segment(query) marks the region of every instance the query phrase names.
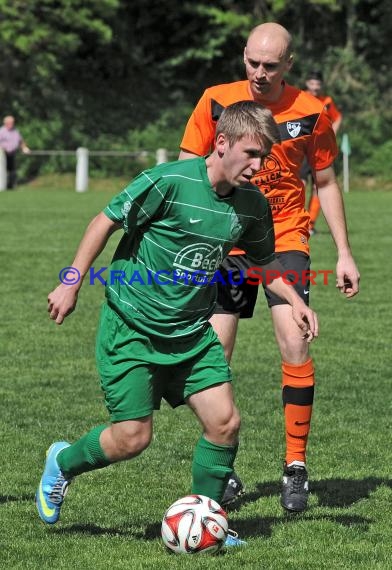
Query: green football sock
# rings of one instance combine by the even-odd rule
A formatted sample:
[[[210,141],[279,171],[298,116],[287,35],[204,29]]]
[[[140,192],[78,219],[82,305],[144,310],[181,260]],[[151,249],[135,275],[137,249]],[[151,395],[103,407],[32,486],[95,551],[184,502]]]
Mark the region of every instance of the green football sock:
[[[202,436],[197,443],[194,453],[192,469],[192,475],[193,479],[192,490],[192,494],[201,494],[209,497],[220,503],[224,493],[229,477],[233,470],[234,461],[237,453],[238,445],[232,446],[225,446],[212,443],[208,441]]]
[[[57,459],[60,469],[66,478],[71,478],[82,473],[105,467],[112,463],[106,456],[103,451],[99,441],[100,435],[107,426],[103,425],[94,428],[69,447],[65,448],[58,454]]]

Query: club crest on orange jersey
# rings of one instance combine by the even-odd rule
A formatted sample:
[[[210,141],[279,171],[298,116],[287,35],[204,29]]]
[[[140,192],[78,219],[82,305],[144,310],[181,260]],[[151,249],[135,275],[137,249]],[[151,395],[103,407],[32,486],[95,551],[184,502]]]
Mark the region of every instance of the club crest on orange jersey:
[[[293,138],[297,137],[301,130],[301,123],[299,122],[287,122],[287,128],[289,135]]]

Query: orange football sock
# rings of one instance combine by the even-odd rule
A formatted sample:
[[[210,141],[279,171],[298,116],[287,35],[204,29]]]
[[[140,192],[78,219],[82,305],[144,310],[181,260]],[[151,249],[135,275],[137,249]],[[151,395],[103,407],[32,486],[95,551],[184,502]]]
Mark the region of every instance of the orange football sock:
[[[286,441],[286,461],[288,465],[295,460],[299,461],[306,462],[306,447],[310,426],[315,385],[313,361],[310,357],[304,364],[289,364],[282,361],[282,391],[285,419]]]
[[[320,210],[320,201],[318,195],[313,193],[310,199],[308,211],[309,211],[310,221],[310,228],[313,228],[315,224],[319,214]]]

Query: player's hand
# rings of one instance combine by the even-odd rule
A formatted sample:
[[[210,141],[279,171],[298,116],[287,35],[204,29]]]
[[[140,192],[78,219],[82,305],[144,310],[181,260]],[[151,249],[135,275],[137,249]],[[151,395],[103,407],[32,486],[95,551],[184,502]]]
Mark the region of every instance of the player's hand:
[[[336,286],[342,294],[343,293],[348,298],[355,296],[359,291],[360,274],[352,256],[349,255],[344,257],[339,257],[336,268]]]
[[[293,317],[298,326],[303,333],[303,338],[306,342],[310,343],[313,339],[318,337],[319,331],[318,321],[317,314],[304,303],[299,304],[294,304],[292,307],[292,311]]]
[[[78,293],[78,289],[72,286],[61,284],[48,295],[48,310],[50,318],[56,322],[56,324],[61,325],[66,317],[73,312],[76,306]]]

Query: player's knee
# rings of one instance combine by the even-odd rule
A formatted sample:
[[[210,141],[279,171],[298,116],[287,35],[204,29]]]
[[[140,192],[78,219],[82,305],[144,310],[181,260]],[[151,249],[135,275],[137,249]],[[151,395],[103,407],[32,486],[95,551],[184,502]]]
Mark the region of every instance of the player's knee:
[[[309,357],[309,346],[307,342],[300,337],[296,338],[285,338],[279,340],[279,347],[283,361],[299,364],[306,361]]]
[[[151,441],[151,436],[148,434],[141,434],[143,435],[139,435],[139,436],[135,442],[130,441],[130,451],[133,457],[134,456],[138,455],[141,453],[150,445]]]
[[[129,432],[125,430],[121,433],[117,439],[117,447],[119,453],[123,459],[129,459],[135,457],[143,452],[149,445],[151,441],[152,435],[151,430],[145,429]]]
[[[221,443],[227,444],[231,444],[237,441],[240,429],[241,421],[240,416],[236,408],[233,408],[226,416],[222,416],[216,424],[213,429],[213,438]]]

